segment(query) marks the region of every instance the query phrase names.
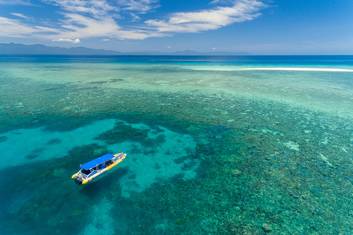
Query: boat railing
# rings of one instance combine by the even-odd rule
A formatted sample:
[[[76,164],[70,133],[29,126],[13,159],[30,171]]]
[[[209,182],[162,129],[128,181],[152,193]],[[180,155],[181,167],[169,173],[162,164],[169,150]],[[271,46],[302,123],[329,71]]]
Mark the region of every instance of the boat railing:
[[[88,178],[96,173],[94,172],[96,171],[92,171],[88,174],[84,174],[83,172],[80,172],[79,176],[84,179]]]
[[[79,177],[80,177],[84,179],[88,178],[87,177],[87,175],[81,172],[79,173]]]
[[[96,174],[97,172],[97,170],[93,170],[89,175],[86,176],[89,177]]]

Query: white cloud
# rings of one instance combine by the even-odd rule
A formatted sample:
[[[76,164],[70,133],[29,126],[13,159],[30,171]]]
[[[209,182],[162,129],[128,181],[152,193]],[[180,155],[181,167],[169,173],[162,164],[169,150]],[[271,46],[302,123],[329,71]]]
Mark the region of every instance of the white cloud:
[[[210,30],[214,30],[234,23],[238,23],[252,20],[256,18],[260,15],[260,10],[264,7],[264,3],[259,0],[239,0],[231,6],[225,7],[217,7],[213,9],[208,10],[204,10],[192,12],[181,12],[172,14],[167,20],[150,20],[144,21],[147,25],[161,33],[193,32],[197,32]]]
[[[110,5],[105,1],[83,0],[70,1],[62,0],[50,0],[51,2],[55,1],[55,4],[58,5],[66,11],[62,12],[63,17],[60,21],[60,32],[54,37],[68,39],[79,38],[81,39],[86,38],[98,38],[102,37],[106,38],[129,39],[133,39],[137,40],[146,38],[149,34],[141,30],[133,29],[135,30],[122,29],[113,17],[118,10],[116,6],[114,7]]]
[[[73,43],[75,44],[80,43],[80,39],[78,38],[74,39],[66,38],[58,38],[60,39],[55,39],[52,41],[57,42],[66,42]]]
[[[0,36],[7,37],[23,37],[31,35],[33,36],[41,34],[48,34],[55,33],[58,31],[55,29],[49,28],[42,26],[33,26],[27,25],[18,20],[4,17],[0,17]]]
[[[21,13],[14,12],[10,14],[12,15],[19,18],[25,19],[29,19],[31,18]]]
[[[54,4],[60,7],[65,11],[79,13],[85,13],[90,14],[94,16],[100,16],[105,15],[110,12],[115,10],[116,9],[104,0],[73,0],[75,1],[69,0],[45,0],[46,2],[50,4]]]
[[[117,0],[118,5],[122,8],[126,10],[135,12],[140,13],[146,13],[151,10],[159,6],[158,0]]]
[[[70,43],[79,43],[81,39],[92,38],[127,39],[138,40],[153,37],[159,37],[181,32],[197,32],[217,29],[232,24],[252,20],[260,15],[260,11],[264,6],[261,0],[230,0],[232,4],[225,6],[216,6],[210,9],[190,12],[179,12],[172,14],[166,19],[154,19],[146,20],[142,25],[126,26],[122,27],[117,21],[118,14],[123,10],[127,11],[132,14],[141,14],[146,13],[158,5],[157,0],[117,0],[115,5],[111,5],[112,1],[108,2],[104,0],[97,1],[93,0],[41,0],[48,4],[53,4],[59,7],[59,13],[62,17],[49,26],[41,24],[34,24],[35,18],[26,24],[27,16],[15,12],[11,14],[16,18],[0,17],[0,36],[7,37],[30,37]]]
[[[107,38],[128,39],[145,39],[149,34],[141,30],[130,30],[122,29],[115,21],[112,17],[108,16],[101,17],[98,19],[78,14],[72,13],[65,14],[65,18],[62,22],[62,28],[61,32],[57,35],[60,38],[86,38],[103,37]]]

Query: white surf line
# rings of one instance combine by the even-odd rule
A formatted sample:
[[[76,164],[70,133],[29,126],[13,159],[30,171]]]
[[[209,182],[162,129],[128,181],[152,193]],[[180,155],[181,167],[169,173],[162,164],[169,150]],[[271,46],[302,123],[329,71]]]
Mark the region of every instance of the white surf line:
[[[187,69],[202,71],[226,71],[224,72],[233,71],[285,71],[292,72],[290,71],[297,72],[336,72],[349,73],[353,73],[353,69],[339,68],[327,68],[299,67],[247,67],[243,68],[221,67],[203,67],[199,66],[201,67],[190,67]]]
[[[313,72],[348,72],[352,73],[353,71],[353,69],[337,68],[317,68],[293,67],[277,67],[279,68],[273,67],[258,67],[260,68],[255,67],[253,68],[243,68],[239,69],[245,71],[247,70],[252,71],[257,71],[255,70],[262,71],[294,71]]]

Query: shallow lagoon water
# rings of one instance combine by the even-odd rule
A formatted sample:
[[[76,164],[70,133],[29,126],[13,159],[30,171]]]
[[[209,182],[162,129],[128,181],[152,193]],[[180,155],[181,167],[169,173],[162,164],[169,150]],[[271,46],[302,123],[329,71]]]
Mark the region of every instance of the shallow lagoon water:
[[[72,57],[38,57],[10,58],[2,57],[0,61],[0,148],[1,152],[0,183],[0,226],[6,234],[104,234],[258,234],[271,233],[298,234],[309,233],[332,234],[353,232],[352,168],[353,138],[353,100],[352,59],[348,57],[285,58],[153,57]],[[69,177],[82,163],[108,151],[125,151],[129,156],[120,167],[86,187],[77,187]],[[288,68],[317,68],[312,70],[283,69]]]

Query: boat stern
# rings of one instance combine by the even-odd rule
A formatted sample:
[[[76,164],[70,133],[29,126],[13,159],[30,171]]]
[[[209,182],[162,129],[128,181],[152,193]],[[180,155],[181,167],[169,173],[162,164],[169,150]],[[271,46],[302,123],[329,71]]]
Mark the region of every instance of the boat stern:
[[[80,174],[80,172],[78,172],[74,174],[71,176],[71,180],[72,178],[77,184],[82,185],[87,184],[89,181],[89,179],[87,179]]]

